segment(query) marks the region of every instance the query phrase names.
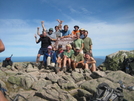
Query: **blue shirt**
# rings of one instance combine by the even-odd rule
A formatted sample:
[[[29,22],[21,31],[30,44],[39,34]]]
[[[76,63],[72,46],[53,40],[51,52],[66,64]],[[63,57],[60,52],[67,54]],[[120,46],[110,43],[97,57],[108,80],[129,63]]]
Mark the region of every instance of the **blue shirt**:
[[[62,36],[66,36],[70,34],[71,34],[70,30],[64,31],[66,30],[60,30],[60,31],[62,34]]]

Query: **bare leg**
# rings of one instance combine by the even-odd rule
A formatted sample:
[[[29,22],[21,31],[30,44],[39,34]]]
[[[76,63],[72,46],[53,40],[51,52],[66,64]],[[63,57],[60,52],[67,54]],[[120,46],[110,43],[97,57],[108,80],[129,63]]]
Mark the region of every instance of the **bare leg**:
[[[96,71],[96,67],[95,63],[93,63],[91,69],[92,72]]]
[[[36,59],[36,63],[39,63],[40,59],[40,56],[42,55],[38,54]]]
[[[66,67],[67,58],[65,56],[63,62],[63,67]]]

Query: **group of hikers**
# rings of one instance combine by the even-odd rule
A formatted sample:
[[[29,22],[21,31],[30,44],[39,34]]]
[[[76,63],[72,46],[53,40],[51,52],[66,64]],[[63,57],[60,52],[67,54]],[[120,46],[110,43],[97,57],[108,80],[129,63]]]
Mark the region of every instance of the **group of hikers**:
[[[82,28],[80,30],[78,25],[76,25],[74,26],[74,30],[71,32],[69,29],[68,25],[64,25],[62,30],[62,23],[64,22],[58,19],[58,26],[55,26],[55,30],[54,32],[53,28],[49,28],[47,31],[44,25],[44,21],[41,21],[42,29],[43,29],[41,35],[39,29],[39,27],[37,27],[37,34],[39,37],[39,39],[37,39],[36,33],[35,35],[35,39],[36,43],[42,42],[41,43],[41,47],[38,52],[36,61],[36,65],[39,65],[40,57],[42,54],[43,56],[43,63],[46,69],[48,69],[52,67],[56,72],[57,73],[62,70],[65,72],[70,71],[68,72],[75,71],[76,71],[75,68],[81,68],[85,71],[84,72],[90,71],[92,72],[96,71],[96,62],[94,58],[93,59],[92,48],[92,42],[91,38],[88,37],[88,31]],[[67,39],[65,38],[69,38],[73,40],[71,43],[68,43],[64,46],[66,47],[64,50],[63,45],[62,43],[61,43],[56,46],[55,42],[60,39],[60,40]]]

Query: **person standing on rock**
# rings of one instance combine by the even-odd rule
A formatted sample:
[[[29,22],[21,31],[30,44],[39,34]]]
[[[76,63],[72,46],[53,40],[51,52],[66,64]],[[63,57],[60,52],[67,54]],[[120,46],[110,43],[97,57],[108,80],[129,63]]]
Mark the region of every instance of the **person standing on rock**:
[[[58,19],[57,20],[59,23],[59,27],[61,34],[62,32],[62,37],[60,38],[66,38],[70,37],[71,33],[71,31],[69,29],[68,25],[64,25],[64,28],[62,30],[62,22],[64,22]]]
[[[74,27],[74,30],[73,30],[71,35],[69,35],[73,38],[75,38],[77,33],[80,33],[79,28],[78,24],[77,26],[76,24]]]
[[[81,53],[80,52],[80,48],[78,47],[76,47],[75,51],[71,58],[72,64],[72,68],[75,72],[75,68],[78,68],[76,67],[81,68],[82,68],[84,60],[83,54]]]
[[[38,41],[37,38],[36,34],[35,36],[35,40],[37,44],[40,42],[41,42],[41,47],[38,52],[36,60],[36,64],[38,64],[40,59],[40,56],[43,55],[44,55],[44,54],[47,50],[47,48],[50,44],[51,46],[51,40],[47,35],[45,31],[43,33],[43,37],[40,37]]]
[[[96,61],[92,56],[91,58],[91,53],[85,53],[83,66],[84,68],[84,72],[88,71],[89,70],[92,72],[96,71]]]
[[[74,47],[73,47],[75,51],[77,46],[78,47],[80,48],[80,51],[83,55],[83,49],[84,43],[83,45],[84,41],[81,39],[80,38],[80,33],[76,33],[76,38],[73,42]]]
[[[86,53],[90,53],[92,55],[90,56],[94,56],[92,54],[92,41],[90,37],[88,37],[88,32],[89,31],[85,30],[83,41],[84,41],[84,45],[83,52]]]

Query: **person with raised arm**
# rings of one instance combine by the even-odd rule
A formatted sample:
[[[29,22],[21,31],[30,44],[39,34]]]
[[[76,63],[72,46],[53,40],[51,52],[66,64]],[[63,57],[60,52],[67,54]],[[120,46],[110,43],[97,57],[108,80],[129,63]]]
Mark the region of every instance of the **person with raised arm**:
[[[59,27],[61,34],[62,32],[62,37],[60,38],[66,38],[70,37],[71,33],[71,31],[69,29],[68,25],[64,25],[63,30],[62,27],[62,22],[64,22],[58,19],[57,20],[59,23]]]
[[[47,35],[45,31],[43,33],[43,37],[40,37],[38,41],[37,38],[36,34],[35,36],[35,40],[37,44],[40,42],[41,42],[41,47],[38,52],[36,60],[36,64],[38,64],[40,59],[40,56],[43,55],[44,55],[44,54],[47,50],[47,48],[50,44],[51,46],[51,40]]]

